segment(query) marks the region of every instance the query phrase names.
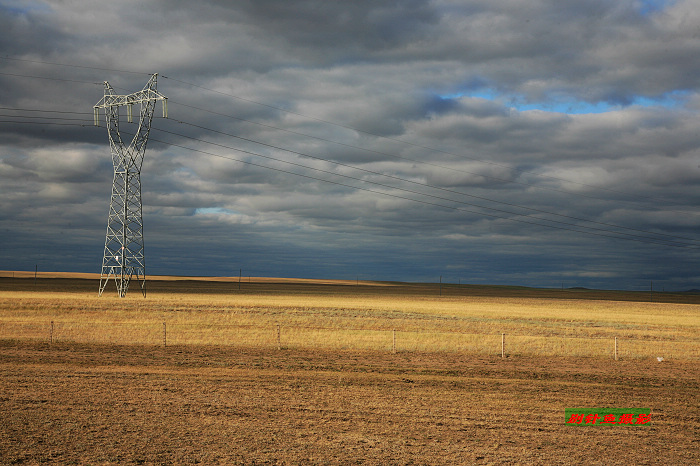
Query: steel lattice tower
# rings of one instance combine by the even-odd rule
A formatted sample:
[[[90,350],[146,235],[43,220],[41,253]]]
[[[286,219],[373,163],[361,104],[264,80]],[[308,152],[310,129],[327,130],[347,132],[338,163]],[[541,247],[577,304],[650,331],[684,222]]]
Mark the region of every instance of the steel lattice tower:
[[[101,296],[110,278],[114,277],[119,297],[125,297],[131,278],[135,276],[140,283],[142,294],[146,296],[145,279],[145,265],[140,173],[156,102],[160,100],[163,105],[163,117],[167,117],[167,98],[157,92],[157,74],[153,74],[143,90],[127,95],[116,95],[111,85],[105,81],[104,96],[94,107],[95,125],[99,126],[99,110],[104,108],[114,169],[114,173],[99,291]],[[133,107],[136,103],[140,105],[140,117],[136,133],[128,146],[123,142],[119,129],[119,108],[126,106],[128,123],[133,122]]]

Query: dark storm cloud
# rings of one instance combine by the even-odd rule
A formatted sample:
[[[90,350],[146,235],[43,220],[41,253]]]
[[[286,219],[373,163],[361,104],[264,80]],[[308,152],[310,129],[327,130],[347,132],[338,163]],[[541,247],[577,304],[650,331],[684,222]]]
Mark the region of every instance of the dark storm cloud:
[[[30,268],[39,261],[44,269],[98,271],[111,183],[111,164],[105,127],[92,127],[92,107],[103,95],[103,80],[125,95],[143,88],[151,72],[159,72],[158,89],[169,97],[169,119],[155,118],[142,174],[147,253],[150,273],[235,275],[241,267],[253,274],[429,280],[452,273],[450,281],[566,286],[634,287],[639,280],[666,280],[671,288],[696,287],[695,250],[666,244],[694,242],[700,217],[695,210],[700,194],[697,83],[700,19],[693,2],[507,0],[370,2],[313,1],[179,2],[90,2],[82,0],[21,2],[0,0],[0,108],[0,202],[0,268]],[[136,126],[122,121],[125,140]]]

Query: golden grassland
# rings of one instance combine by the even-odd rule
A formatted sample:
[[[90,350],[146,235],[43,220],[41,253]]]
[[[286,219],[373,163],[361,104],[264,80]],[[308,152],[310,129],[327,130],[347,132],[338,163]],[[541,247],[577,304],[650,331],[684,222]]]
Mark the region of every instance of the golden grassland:
[[[149,281],[147,297],[142,297],[135,282],[126,298],[119,299],[110,287],[98,298],[95,277],[68,278],[65,274],[35,282],[30,278],[0,278],[0,338],[128,344],[185,345],[200,344],[266,347],[360,349],[396,351],[454,351],[481,354],[500,354],[503,339],[506,354],[613,357],[617,337],[618,357],[700,359],[700,306],[694,295],[683,296],[689,303],[657,302],[664,298],[678,301],[678,296],[658,294],[656,302],[650,302],[648,293],[635,293],[528,289],[524,288],[414,285],[395,283],[251,278],[240,283],[237,278],[185,280],[181,278]]]

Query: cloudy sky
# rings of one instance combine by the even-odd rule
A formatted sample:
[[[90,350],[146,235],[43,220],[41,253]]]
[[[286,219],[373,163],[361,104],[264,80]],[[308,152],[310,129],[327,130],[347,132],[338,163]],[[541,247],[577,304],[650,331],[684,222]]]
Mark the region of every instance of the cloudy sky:
[[[158,90],[168,98],[168,120],[156,112],[142,172],[147,274],[270,276],[422,281],[622,289],[681,290],[700,287],[700,212],[700,9],[697,0],[488,0],[324,1],[318,0],[190,1],[0,0],[0,269],[100,272],[113,170],[106,129],[92,125],[93,107],[102,97],[106,80],[122,95],[142,90],[151,73],[158,73]],[[127,135],[135,126],[123,120],[121,128]]]

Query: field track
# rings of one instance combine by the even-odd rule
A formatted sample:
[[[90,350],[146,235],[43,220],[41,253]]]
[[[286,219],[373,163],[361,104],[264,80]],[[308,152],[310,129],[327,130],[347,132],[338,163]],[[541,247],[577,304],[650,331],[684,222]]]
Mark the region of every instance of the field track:
[[[477,355],[461,352],[383,351],[193,345],[128,345],[0,339],[0,464],[333,464],[700,464],[700,365],[697,360],[620,359],[602,358]],[[387,292],[420,296],[438,291],[437,286],[382,283],[281,282],[252,280],[242,283],[240,294],[302,293],[306,295],[347,293],[351,287],[368,296]],[[652,426],[566,426],[563,410],[582,407],[651,408]],[[498,296],[555,299],[557,293],[570,293],[596,300],[644,301],[644,294],[574,290],[534,290],[525,288],[444,286],[444,295]],[[41,278],[0,278],[0,298],[9,291],[96,293],[95,279]],[[238,290],[236,280],[165,280],[148,283],[152,292],[226,294]],[[671,302],[696,299],[694,294],[667,295]]]

